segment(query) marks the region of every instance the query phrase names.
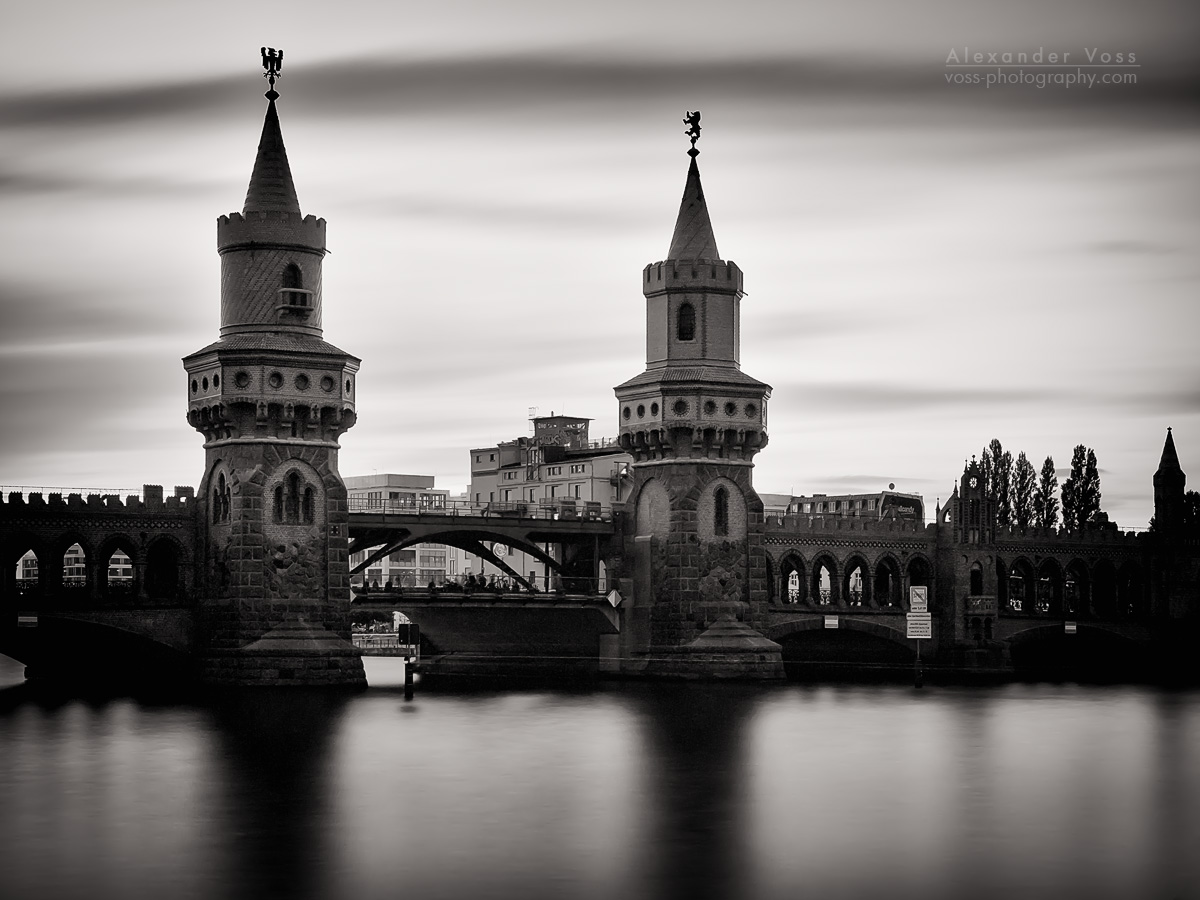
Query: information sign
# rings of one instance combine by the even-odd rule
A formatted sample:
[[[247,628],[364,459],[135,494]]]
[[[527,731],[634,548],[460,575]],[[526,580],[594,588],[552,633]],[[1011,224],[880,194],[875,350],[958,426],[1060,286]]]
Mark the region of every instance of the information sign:
[[[911,612],[907,614],[907,638],[912,639],[928,639],[932,638],[932,625],[931,614],[927,612]]]
[[[837,629],[839,626],[839,617],[835,615],[826,615],[824,618],[824,627],[827,629]]]
[[[1064,623],[1064,632],[1067,634],[1077,634],[1077,623],[1069,621]]]
[[[928,588],[925,586],[910,586],[910,610],[915,613],[923,613],[928,612]]]

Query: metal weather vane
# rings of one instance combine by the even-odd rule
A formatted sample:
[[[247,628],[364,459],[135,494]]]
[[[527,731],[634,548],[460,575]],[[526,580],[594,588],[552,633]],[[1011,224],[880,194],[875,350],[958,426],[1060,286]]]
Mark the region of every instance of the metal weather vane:
[[[698,109],[697,111],[687,111],[686,117],[682,121],[690,127],[684,133],[691,139],[691,149],[688,154],[695,156],[700,152],[694,148],[700,135],[701,129],[700,123],[701,117],[701,113]]]
[[[281,76],[281,70],[283,58],[283,51],[274,48],[262,47],[261,52],[264,71],[264,77],[268,78],[270,88],[266,96],[270,99],[276,99],[278,95],[274,88],[276,78]]]

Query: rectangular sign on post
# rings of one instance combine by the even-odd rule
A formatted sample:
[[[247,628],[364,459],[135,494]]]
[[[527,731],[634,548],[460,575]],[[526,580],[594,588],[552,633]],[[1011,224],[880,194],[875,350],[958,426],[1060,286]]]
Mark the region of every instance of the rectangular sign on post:
[[[1070,621],[1064,623],[1064,632],[1067,634],[1073,634],[1077,633],[1077,626],[1076,622]]]
[[[907,638],[912,639],[932,639],[932,625],[931,614],[927,612],[911,612],[907,614]]]
[[[928,612],[928,588],[925,586],[910,586],[910,611],[916,613],[924,613]]]
[[[839,620],[837,615],[826,615],[824,618],[824,627],[827,629],[837,629],[839,626]]]

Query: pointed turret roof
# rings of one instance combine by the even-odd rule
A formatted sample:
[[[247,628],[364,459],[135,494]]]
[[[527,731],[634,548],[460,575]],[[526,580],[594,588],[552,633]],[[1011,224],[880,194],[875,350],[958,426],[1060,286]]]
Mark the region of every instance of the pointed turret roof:
[[[720,259],[706,203],[696,160],[697,151],[693,149],[688,153],[692,156],[679,212],[667,258],[673,260]]]
[[[1178,470],[1181,468],[1173,439],[1171,428],[1169,426],[1159,466],[1159,471],[1170,470]]]
[[[273,90],[267,94],[269,103],[244,207],[243,213],[278,211],[300,215],[300,208],[282,136]]]

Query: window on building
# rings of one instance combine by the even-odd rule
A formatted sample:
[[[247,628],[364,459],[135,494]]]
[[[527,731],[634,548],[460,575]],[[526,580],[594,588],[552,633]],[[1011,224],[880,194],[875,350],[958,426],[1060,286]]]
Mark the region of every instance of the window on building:
[[[983,594],[983,573],[980,563],[976,562],[972,565],[970,572],[970,593],[973,597]]]
[[[495,455],[496,454],[493,453],[489,454],[489,461],[495,461]]]
[[[304,485],[298,472],[293,470],[286,477],[283,483],[275,488],[274,495],[273,520],[278,523],[295,524],[312,524],[314,514],[315,494],[311,486]]]
[[[582,474],[586,473],[586,464],[572,464],[570,467],[570,474]]]
[[[558,492],[559,485],[550,485],[548,489],[548,496],[553,499],[558,496],[557,492]]]
[[[382,491],[369,491],[367,494],[367,504],[368,508],[381,508],[383,504],[382,501]]]
[[[692,341],[695,337],[695,309],[693,305],[685,302],[680,307],[678,311],[677,322],[677,339],[681,341]]]
[[[502,502],[511,502],[513,493],[511,489],[506,489],[502,491]]]
[[[556,476],[562,474],[562,466],[548,466],[546,472],[547,470],[547,476]]]
[[[718,536],[728,535],[728,493],[725,487],[719,486],[714,493],[714,534]]]
[[[505,471],[503,476],[505,480],[517,480],[518,473],[515,469],[510,471]]]
[[[573,490],[573,496],[577,499],[581,499],[582,495],[583,484],[576,484],[572,486]]]

